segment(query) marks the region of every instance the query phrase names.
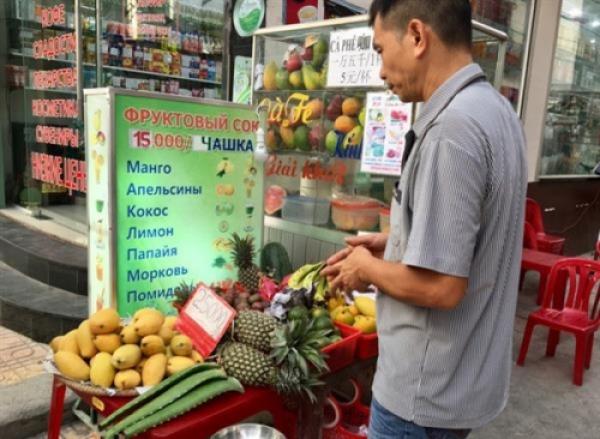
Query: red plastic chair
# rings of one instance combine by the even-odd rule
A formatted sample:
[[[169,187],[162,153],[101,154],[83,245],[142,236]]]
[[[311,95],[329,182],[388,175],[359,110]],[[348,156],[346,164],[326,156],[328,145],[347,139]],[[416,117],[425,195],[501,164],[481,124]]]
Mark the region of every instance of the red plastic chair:
[[[554,356],[559,337],[560,331],[565,331],[573,334],[576,339],[576,347],[573,377],[573,384],[582,385],[584,368],[590,368],[593,345],[594,333],[600,326],[600,310],[598,298],[600,287],[600,262],[578,258],[569,258],[557,262],[551,270],[541,308],[535,311],[529,315],[517,363],[522,367],[526,357],[534,327],[539,324],[550,328],[547,344],[546,356]],[[590,300],[594,290],[596,294],[594,305],[590,308]],[[567,287],[565,302],[565,287]]]
[[[557,254],[563,254],[565,239],[564,237],[554,235],[546,234],[544,229],[541,206],[536,201],[530,198],[526,198],[526,203],[525,220],[533,226],[537,236],[537,245],[539,251]]]

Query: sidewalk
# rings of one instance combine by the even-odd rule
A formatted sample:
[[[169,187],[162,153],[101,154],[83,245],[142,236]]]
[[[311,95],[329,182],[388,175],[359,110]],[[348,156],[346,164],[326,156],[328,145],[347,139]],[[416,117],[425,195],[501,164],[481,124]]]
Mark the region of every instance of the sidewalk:
[[[8,329],[0,326],[0,439],[25,438],[40,431],[45,432],[37,436],[41,439],[46,437],[47,416],[50,402],[52,376],[46,373],[40,362],[51,352],[49,346],[34,341]],[[89,437],[88,431],[83,425],[73,424],[65,427],[62,435],[63,439],[77,439]],[[65,415],[65,419],[73,418]],[[70,396],[71,402],[74,397]]]

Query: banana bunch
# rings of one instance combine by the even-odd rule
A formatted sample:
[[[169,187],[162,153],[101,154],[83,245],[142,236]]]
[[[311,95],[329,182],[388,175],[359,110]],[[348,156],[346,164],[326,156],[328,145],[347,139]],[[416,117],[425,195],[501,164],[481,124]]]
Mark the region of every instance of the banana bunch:
[[[305,289],[314,293],[313,300],[317,302],[321,302],[325,301],[325,297],[329,289],[327,279],[319,274],[326,265],[323,261],[315,264],[309,264],[305,265],[292,274],[288,282],[288,287],[294,289]]]

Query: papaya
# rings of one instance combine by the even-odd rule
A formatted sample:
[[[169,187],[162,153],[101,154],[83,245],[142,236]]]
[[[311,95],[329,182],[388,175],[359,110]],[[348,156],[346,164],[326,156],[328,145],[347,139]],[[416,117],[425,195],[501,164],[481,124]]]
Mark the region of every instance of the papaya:
[[[120,390],[125,390],[134,388],[140,385],[141,381],[141,375],[135,370],[133,369],[119,370],[115,375],[114,382],[115,387]]]
[[[119,334],[101,334],[95,336],[93,340],[94,344],[98,351],[102,352],[106,352],[110,354],[114,353],[121,345],[121,340]]]
[[[91,332],[95,335],[102,334],[106,334],[115,332],[120,326],[120,319],[118,314],[115,309],[110,308],[106,308],[96,312],[89,319],[89,323]]]
[[[159,353],[152,356],[145,361],[142,372],[142,381],[144,386],[151,386],[160,383],[166,374],[167,362],[168,361],[166,355],[162,353]]]
[[[120,347],[113,353],[112,358],[112,365],[116,368],[120,370],[129,369],[134,367],[140,362],[142,355],[140,347],[136,345],[131,344],[127,344]]]
[[[70,351],[58,351],[54,356],[54,362],[61,373],[68,378],[78,381],[87,381],[90,377],[90,368],[80,356]]]
[[[94,344],[93,337],[88,320],[84,320],[79,326],[76,332],[76,337],[81,357],[89,359],[93,357],[97,353],[97,349]]]
[[[94,356],[91,362],[90,377],[92,384],[106,388],[111,387],[114,381],[115,374],[115,370],[111,362],[112,358],[111,354],[107,352],[100,352]]]

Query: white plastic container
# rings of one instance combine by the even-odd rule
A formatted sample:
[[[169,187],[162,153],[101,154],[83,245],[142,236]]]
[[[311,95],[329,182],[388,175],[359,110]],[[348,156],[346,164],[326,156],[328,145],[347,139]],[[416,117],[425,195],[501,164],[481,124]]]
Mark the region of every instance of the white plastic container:
[[[306,224],[321,225],[325,225],[329,222],[330,200],[298,196],[287,196],[283,207],[282,214],[283,219]]]

